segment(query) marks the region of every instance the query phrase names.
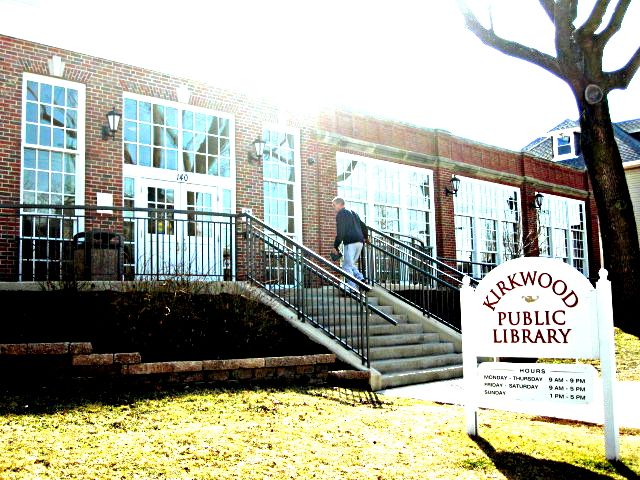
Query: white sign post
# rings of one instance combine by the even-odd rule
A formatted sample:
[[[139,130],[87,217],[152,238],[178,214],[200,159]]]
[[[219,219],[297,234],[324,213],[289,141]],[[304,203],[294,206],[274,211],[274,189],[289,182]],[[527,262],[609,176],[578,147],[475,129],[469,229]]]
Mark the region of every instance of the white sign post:
[[[559,260],[535,257],[524,257],[505,262],[494,269],[474,288],[470,286],[470,279],[465,276],[461,290],[461,307],[463,342],[463,369],[465,392],[466,433],[474,436],[478,434],[477,409],[480,404],[500,408],[508,405],[510,410],[517,409],[518,402],[592,404],[596,371],[589,365],[574,365],[486,362],[478,366],[478,357],[526,357],[600,359],[604,400],[604,422],[606,458],[612,460],[619,458],[618,427],[615,411],[615,354],[611,286],[605,269],[600,271],[600,278],[595,289],[579,271]]]

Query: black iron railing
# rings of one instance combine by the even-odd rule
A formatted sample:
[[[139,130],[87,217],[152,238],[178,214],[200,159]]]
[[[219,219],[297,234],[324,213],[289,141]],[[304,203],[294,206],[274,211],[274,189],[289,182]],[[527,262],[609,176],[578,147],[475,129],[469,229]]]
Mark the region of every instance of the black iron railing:
[[[130,208],[126,207],[103,207],[72,205],[5,205],[0,205],[0,251],[12,259],[0,265],[0,277],[5,280],[33,281],[80,280],[133,280],[144,279],[157,280],[179,276],[210,280],[231,280],[235,278],[235,214],[189,210]]]
[[[444,324],[460,332],[460,296],[459,291],[464,273],[449,265],[431,256],[427,248],[401,240],[388,233],[369,227],[369,241],[365,247],[365,255],[362,263],[368,279],[373,283],[383,288],[395,296],[405,301]]]
[[[481,279],[498,265],[493,263],[476,262],[472,261],[455,259],[442,257],[438,257],[438,260],[447,264],[461,273],[477,280]]]
[[[296,312],[299,318],[316,326],[347,349],[359,356],[364,364],[369,365],[369,316],[374,315],[393,325],[398,323],[389,316],[368,302],[366,294],[370,287],[301,244],[250,215],[245,215],[244,220],[244,236],[246,240],[246,266],[248,279]]]

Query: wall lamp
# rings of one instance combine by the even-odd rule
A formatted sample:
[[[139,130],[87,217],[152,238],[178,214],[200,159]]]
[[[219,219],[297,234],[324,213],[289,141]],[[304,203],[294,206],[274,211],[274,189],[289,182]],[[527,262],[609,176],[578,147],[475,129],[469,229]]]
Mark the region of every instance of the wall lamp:
[[[109,137],[114,138],[118,129],[120,121],[122,114],[117,112],[114,108],[106,114],[107,120],[107,124],[102,126],[102,130],[101,131],[103,140],[107,140]]]
[[[535,209],[540,210],[541,210],[543,204],[544,196],[543,194],[539,193],[537,193],[534,198],[533,204],[532,205]]]
[[[446,196],[457,196],[460,184],[460,179],[453,175],[450,181],[450,188],[446,186],[444,191],[445,195]]]
[[[251,161],[258,162],[262,161],[264,156],[264,151],[266,146],[266,142],[258,136],[252,143],[252,148],[249,149],[248,153],[248,157]]]

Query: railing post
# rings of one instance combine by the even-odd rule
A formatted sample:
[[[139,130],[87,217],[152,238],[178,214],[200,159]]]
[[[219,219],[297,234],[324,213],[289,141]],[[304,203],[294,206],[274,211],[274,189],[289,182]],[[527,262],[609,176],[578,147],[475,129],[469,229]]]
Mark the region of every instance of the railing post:
[[[303,254],[299,247],[295,246],[295,273],[294,284],[296,291],[296,302],[298,314],[298,318],[304,322],[305,321],[303,313],[304,311],[304,279],[303,258]]]

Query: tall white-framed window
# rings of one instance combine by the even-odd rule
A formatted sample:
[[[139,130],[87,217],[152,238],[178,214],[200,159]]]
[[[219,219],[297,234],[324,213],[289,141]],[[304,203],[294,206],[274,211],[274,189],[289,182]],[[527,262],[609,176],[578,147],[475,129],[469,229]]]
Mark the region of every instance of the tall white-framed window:
[[[587,244],[585,202],[560,196],[544,193],[542,208],[538,211],[539,245],[539,256],[558,258],[573,266],[585,275],[589,275]]]
[[[365,222],[388,233],[394,234],[407,240],[415,239],[422,243],[429,252],[434,256],[436,242],[433,221],[434,217],[432,196],[433,188],[433,171],[428,169],[394,163],[342,152],[336,154],[337,182],[337,193],[347,201],[347,207],[357,212]]]
[[[228,179],[226,183],[230,184],[235,183],[234,142],[234,117],[226,113],[127,92],[123,99],[124,122],[123,131],[123,161],[126,169],[131,171],[132,167],[140,167],[144,169],[155,169],[155,174],[150,170],[146,170],[146,176],[155,175],[165,179],[189,182],[190,175],[200,183],[221,183]],[[212,182],[213,178],[217,178],[218,182]]]
[[[266,223],[277,230],[300,242],[302,241],[302,216],[300,150],[300,131],[296,128],[273,124],[268,124],[263,127],[263,138],[265,142],[265,148],[262,165],[263,170],[264,218]]]
[[[52,205],[71,205],[84,203],[84,173],[85,85],[61,79],[28,73],[24,73],[22,89],[22,121],[21,148],[22,158],[20,199],[23,204]],[[74,235],[78,230],[78,220],[71,217],[76,211],[65,211],[66,217],[62,215],[63,208],[26,208],[23,213],[34,213],[24,217],[21,226],[20,265],[20,280],[56,279],[62,274],[63,258]]]
[[[494,266],[505,261],[522,255],[520,200],[520,188],[464,177],[460,177],[460,187],[454,199],[456,250],[456,259],[460,270],[479,278],[484,276]]]

